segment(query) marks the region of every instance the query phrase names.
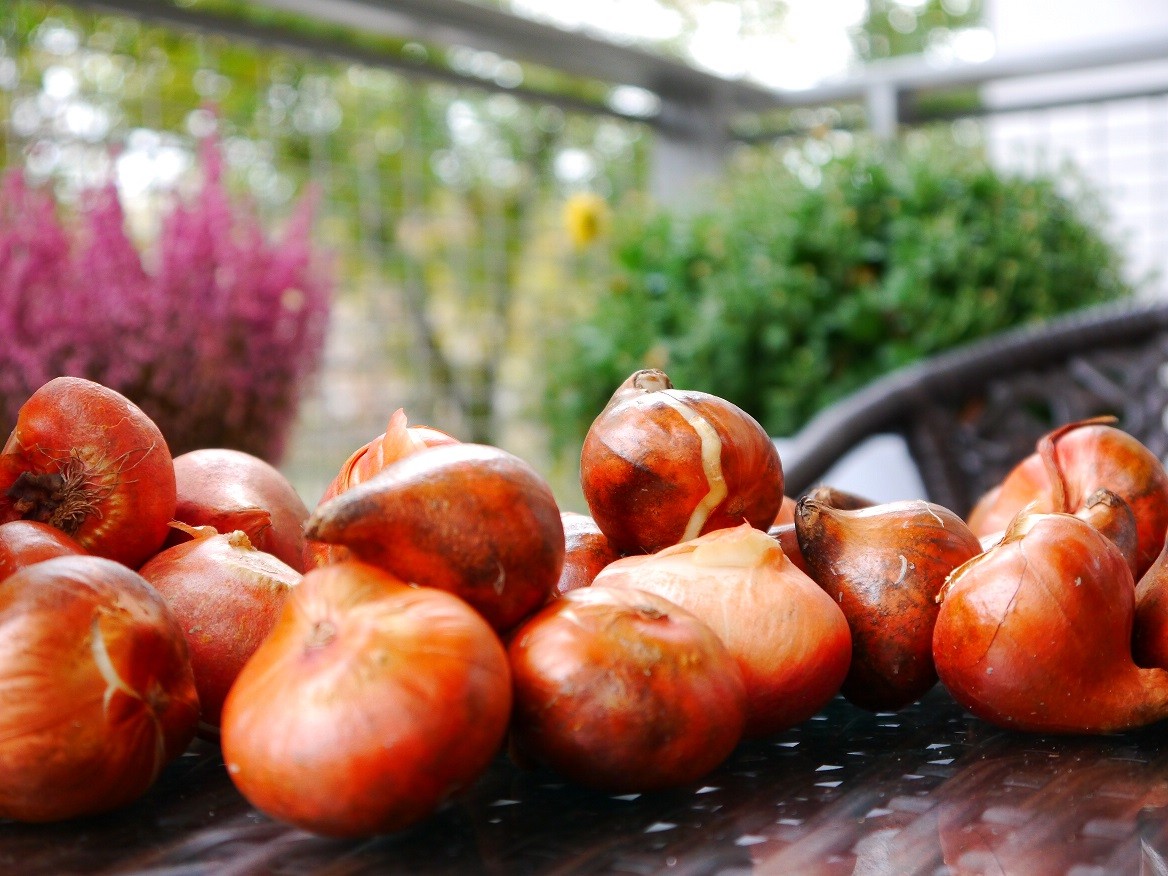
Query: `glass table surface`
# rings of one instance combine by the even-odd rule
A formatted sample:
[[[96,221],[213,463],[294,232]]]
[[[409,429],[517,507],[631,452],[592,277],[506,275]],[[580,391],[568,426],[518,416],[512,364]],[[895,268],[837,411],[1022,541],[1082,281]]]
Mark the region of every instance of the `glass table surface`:
[[[938,686],[918,703],[895,713],[867,713],[837,697],[815,718],[778,736],[743,743],[721,767],[694,786],[650,795],[610,795],[570,785],[549,772],[520,770],[502,755],[466,794],[415,828],[397,834],[356,841],[321,838],[273,821],[250,806],[232,786],[216,745],[200,740],[168,768],[146,797],[114,813],[46,826],[0,822],[0,872],[30,876],[76,874],[328,874],[704,874],[1068,874],[1074,876],[1168,872],[1168,749],[1163,725],[1101,738],[1039,736],[1003,731],[970,716]]]

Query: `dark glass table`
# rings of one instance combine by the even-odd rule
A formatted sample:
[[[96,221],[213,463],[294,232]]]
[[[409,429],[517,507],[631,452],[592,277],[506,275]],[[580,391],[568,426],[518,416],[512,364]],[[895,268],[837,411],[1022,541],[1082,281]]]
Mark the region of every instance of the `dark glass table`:
[[[501,756],[467,795],[409,832],[361,841],[328,840],[273,822],[250,806],[232,787],[216,747],[201,740],[169,767],[145,798],[113,814],[52,825],[0,824],[0,872],[28,876],[76,874],[310,874],[320,876],[363,874],[828,874],[1066,874],[1070,876],[1168,873],[1168,752],[1164,726],[1106,737],[1045,737],[1001,731],[964,713],[940,687],[919,703],[896,713],[869,714],[838,698],[806,724],[770,739],[742,744],[728,762],[698,785],[667,793],[614,796],[567,785],[549,772],[523,772]]]

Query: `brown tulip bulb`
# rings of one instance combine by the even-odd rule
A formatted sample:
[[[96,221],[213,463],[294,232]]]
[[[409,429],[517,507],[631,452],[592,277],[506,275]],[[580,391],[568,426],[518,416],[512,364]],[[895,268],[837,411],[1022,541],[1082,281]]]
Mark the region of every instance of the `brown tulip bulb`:
[[[199,707],[188,651],[181,627],[161,596],[139,574],[113,560],[86,555],[69,555],[48,559],[17,570],[0,585],[0,817],[30,822],[49,822],[109,811],[141,796],[155,781],[165,764],[182,754],[195,732]]]
[[[620,557],[590,516],[574,512],[563,512],[561,516],[565,535],[565,558],[559,581],[555,589],[555,595],[560,596],[572,590],[589,586],[602,569]]]
[[[1091,525],[1071,514],[1022,513],[1015,518],[997,545],[954,569],[942,590],[940,611],[934,629],[934,656],[940,680],[959,703],[979,717],[998,726],[1039,733],[1109,733],[1137,728],[1168,718],[1168,672],[1157,668],[1139,668],[1133,659],[1132,647],[1135,592],[1131,571],[1116,546]]]
[[[347,547],[354,558],[372,564],[407,582],[449,591],[473,605],[497,631],[506,631],[549,600],[561,573],[565,546],[560,510],[546,481],[527,463],[508,452],[490,446],[466,443],[438,446],[399,459],[374,476],[321,504],[308,519],[305,530],[307,539]]]
[[[1138,575],[1139,564],[1138,523],[1130,505],[1121,497],[1109,489],[1099,489],[1086,498],[1074,514],[1091,525],[1115,544],[1133,572],[1133,578]]]
[[[57,556],[86,554],[85,550],[72,538],[56,527],[46,523],[28,520],[16,520],[0,524],[0,580],[28,565]]]
[[[1168,669],[1168,544],[1166,544],[1157,559],[1138,582],[1135,591],[1135,609],[1133,635],[1133,657],[1138,666]]]
[[[980,542],[960,517],[944,507],[924,501],[891,502],[856,510],[840,510],[805,496],[798,504],[795,526],[801,551],[811,577],[834,599],[844,613],[852,633],[852,662],[840,692],[855,705],[874,710],[896,710],[918,699],[936,683],[937,677],[932,655],[932,631],[938,611],[936,597],[950,571],[981,552]]]
[[[807,496],[831,507],[838,510],[857,510],[878,504],[867,497],[829,485],[825,484],[816,487],[808,492]]]
[[[587,587],[565,594],[521,626],[508,646],[514,693],[510,748],[518,761],[543,762],[574,783],[618,793],[643,792],[691,784],[720,764],[737,746],[744,728],[747,696],[742,674],[734,658],[708,625],[666,598],[629,588]]]
[[[272,554],[256,549],[243,531],[219,534],[212,531],[197,531],[194,539],[163,550],[140,568],[140,574],[161,594],[179,621],[186,637],[202,715],[201,733],[214,738],[221,719],[222,705],[240,670],[271,631],[293,587],[297,586],[302,574]]]
[[[211,526],[219,533],[244,532],[254,548],[271,554],[298,571],[303,571],[305,542],[302,528],[309,512],[295,488],[285,475],[266,461],[241,451],[225,448],[200,448],[180,455],[174,459],[177,494],[175,519],[192,527]],[[166,545],[174,545],[187,541],[188,537],[181,529],[172,528]]]
[[[356,838],[401,831],[426,818],[470,787],[489,766],[506,734],[512,701],[510,669],[502,643],[483,618],[462,600],[438,589],[411,586],[366,563],[343,561],[309,571],[291,593],[273,629],[241,671],[223,707],[222,752],[228,775],[245,798],[266,815],[323,836]]]
[[[977,503],[967,518],[971,529],[980,537],[1003,531],[1023,508],[1036,513],[1076,513],[1096,491],[1104,487],[1121,497],[1130,507],[1137,523],[1137,549],[1134,576],[1138,580],[1161,552],[1168,529],[1168,473],[1157,455],[1133,436],[1111,425],[1115,418],[1103,417],[1064,425],[1042,437],[1037,444],[1035,452],[1022,461]]]
[[[588,430],[581,456],[581,487],[597,526],[621,553],[651,553],[710,532],[747,523],[765,532],[778,515],[783,499],[783,474],[777,450],[762,426],[749,414],[728,401],[707,393],[674,389],[668,377],[659,370],[641,370],[629,376]]]

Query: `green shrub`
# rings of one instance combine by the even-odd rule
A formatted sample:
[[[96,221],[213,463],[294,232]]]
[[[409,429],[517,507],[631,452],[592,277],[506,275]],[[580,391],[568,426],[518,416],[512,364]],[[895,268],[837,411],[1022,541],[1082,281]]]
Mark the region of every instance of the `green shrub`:
[[[772,435],[792,434],[818,410],[883,373],[933,353],[1015,325],[1130,294],[1122,278],[1118,253],[1099,231],[1092,199],[1064,195],[1056,178],[1020,178],[996,172],[977,151],[956,146],[950,138],[916,136],[891,148],[855,140],[845,154],[808,161],[824,143],[786,154],[786,162],[758,152],[733,171],[713,204],[689,214],[641,205],[623,205],[614,216],[607,267],[595,276],[591,313],[559,335],[549,355],[545,412],[557,452],[577,449],[588,426],[621,380],[640,367],[664,367],[678,387],[706,390],[729,399],[753,414]]]

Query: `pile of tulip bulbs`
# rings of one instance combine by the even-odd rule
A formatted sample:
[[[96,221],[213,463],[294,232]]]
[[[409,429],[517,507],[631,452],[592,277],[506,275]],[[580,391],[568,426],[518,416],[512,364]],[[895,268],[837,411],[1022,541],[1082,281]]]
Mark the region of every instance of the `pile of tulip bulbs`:
[[[142,795],[197,735],[220,745],[226,770],[243,796],[268,816],[325,836],[356,837],[399,831],[426,818],[475,782],[498,756],[609,793],[649,792],[698,782],[744,741],[774,735],[809,719],[838,694],[864,710],[896,710],[916,701],[939,682],[972,714],[1001,727],[1044,733],[1109,733],[1168,718],[1168,474],[1153,453],[1106,418],[1064,425],[1050,433],[965,517],[927,500],[877,504],[825,485],[796,500],[784,496],[782,466],[773,441],[749,414],[713,394],[675,389],[662,371],[632,374],[597,416],[581,450],[581,484],[590,514],[562,512],[543,477],[517,456],[391,416],[385,432],[354,452],[311,511],[280,471],[247,453],[200,449],[173,458],[157,426],[127,398],[97,383],[67,376],[49,381],[28,399],[0,455],[0,817],[38,823],[110,811]]]

